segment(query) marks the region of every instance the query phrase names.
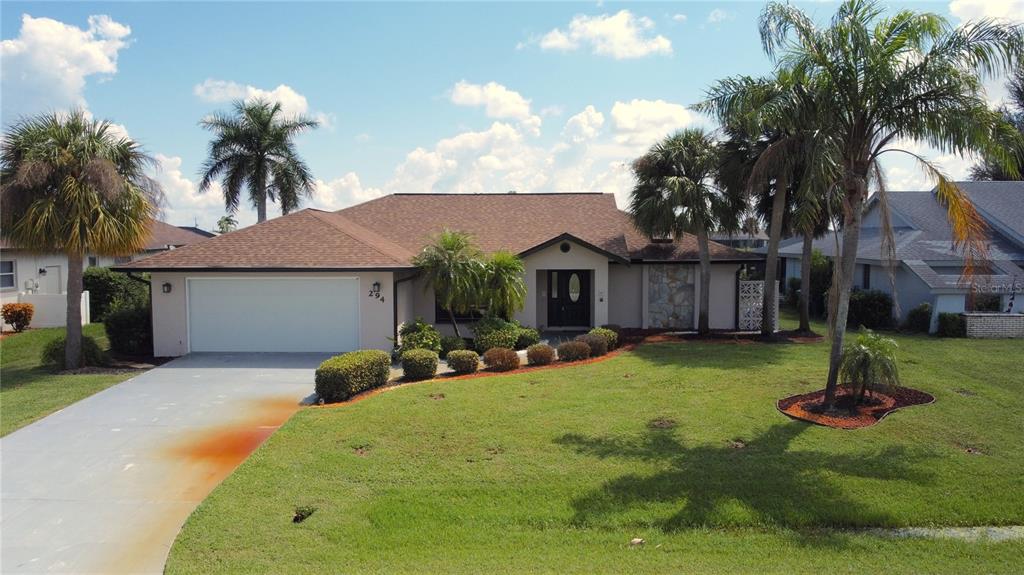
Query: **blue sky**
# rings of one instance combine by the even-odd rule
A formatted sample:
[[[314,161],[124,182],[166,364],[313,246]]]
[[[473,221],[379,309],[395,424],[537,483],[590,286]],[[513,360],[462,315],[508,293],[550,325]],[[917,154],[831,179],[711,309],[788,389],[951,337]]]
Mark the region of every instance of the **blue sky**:
[[[0,109],[5,126],[22,114],[79,107],[117,124],[160,160],[156,176],[169,195],[163,217],[173,223],[211,227],[224,210],[216,190],[200,196],[194,187],[209,135],[196,124],[208,112],[227,108],[231,99],[261,97],[279,100],[289,113],[301,112],[323,121],[322,127],[299,138],[299,147],[319,182],[311,206],[334,209],[394,191],[500,192],[593,190],[616,192],[622,204],[631,184],[625,164],[666,132],[686,125],[714,125],[688,109],[714,80],[732,74],[761,74],[771,69],[759,46],[756,25],[761,3],[447,3],[31,3],[5,2],[0,6],[3,64]],[[1024,13],[1022,1],[956,0],[908,5],[949,15],[953,21],[983,15],[1008,16]],[[892,189],[916,189],[928,184],[911,166],[894,162],[889,169]],[[962,176],[970,161],[951,157],[940,160],[951,175]],[[813,2],[800,5],[824,18],[832,13],[835,3]],[[251,208],[238,213],[243,225],[255,221]]]

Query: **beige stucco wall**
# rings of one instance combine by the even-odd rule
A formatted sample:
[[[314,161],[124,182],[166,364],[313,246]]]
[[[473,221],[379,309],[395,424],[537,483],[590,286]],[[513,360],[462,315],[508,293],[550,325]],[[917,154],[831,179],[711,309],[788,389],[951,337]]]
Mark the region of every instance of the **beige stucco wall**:
[[[66,324],[66,303],[60,303],[64,298],[43,297],[47,295],[66,295],[67,269],[67,256],[58,253],[38,254],[22,250],[5,249],[0,252],[0,260],[14,262],[15,276],[15,285],[10,288],[0,288],[0,304],[24,302],[33,304],[36,309],[31,328],[62,326]],[[96,266],[109,266],[114,264],[114,257],[96,256]],[[89,257],[84,257],[83,268],[89,268]],[[32,282],[33,291],[26,291],[26,282]],[[44,277],[38,270],[49,268],[48,272]],[[90,319],[87,313],[82,316],[84,324]],[[3,329],[11,329],[4,322]],[[89,308],[86,302],[85,309]],[[84,295],[83,300],[88,297]]]
[[[356,277],[360,280],[359,301],[360,309],[359,348],[390,350],[392,345],[388,338],[392,337],[394,327],[393,272],[348,272],[314,273],[295,272],[262,274],[258,273],[210,273],[156,272],[151,275],[154,334],[154,355],[160,357],[175,357],[188,353],[188,339],[186,293],[186,279],[190,277],[244,277],[248,278],[271,277]],[[367,296],[374,282],[380,282],[383,301]],[[165,282],[172,285],[171,294],[163,293],[162,286]]]
[[[608,323],[630,328],[641,328],[643,321],[643,302],[645,289],[643,269],[642,265],[609,264],[608,269],[609,274],[608,309]]]
[[[712,329],[736,329],[736,274],[739,268],[739,264],[723,263],[718,264],[712,263],[711,268],[711,279],[709,309],[709,324]]]
[[[592,303],[591,322],[596,326],[608,323],[609,305],[608,258],[577,243],[569,240],[571,249],[564,254],[560,249],[560,242],[526,256],[523,260],[528,294],[536,294],[546,298],[546,289],[541,290],[538,284],[538,270],[592,270],[591,283],[591,299]],[[546,313],[540,316],[537,298],[527,296],[524,308],[515,314],[515,319],[525,326],[544,328],[547,321]]]

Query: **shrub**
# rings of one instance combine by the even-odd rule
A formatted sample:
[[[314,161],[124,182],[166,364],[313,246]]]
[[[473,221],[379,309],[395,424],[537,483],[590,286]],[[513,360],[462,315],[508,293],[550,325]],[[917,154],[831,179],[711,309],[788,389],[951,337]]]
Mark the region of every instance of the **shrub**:
[[[110,343],[111,350],[117,354],[133,356],[149,356],[153,354],[153,334],[151,322],[151,309],[147,302],[134,301],[136,302],[116,302],[108,311],[104,321],[104,328]]]
[[[450,351],[446,357],[447,364],[456,374],[466,374],[476,372],[479,368],[480,357],[475,351],[462,349]]]
[[[557,349],[558,360],[565,362],[570,362],[584,360],[589,358],[591,354],[591,350],[589,345],[584,341],[577,340],[561,343]]]
[[[432,351],[436,354],[441,351],[442,347],[440,334],[434,326],[426,322],[421,318],[416,318],[415,322],[407,323],[403,323],[399,330],[399,354],[402,355],[408,350],[417,349],[423,349]]]
[[[494,371],[508,371],[516,369],[520,367],[519,357],[513,349],[500,347],[496,347],[486,351],[483,356],[484,364],[490,369]]]
[[[104,321],[107,314],[116,302],[135,302],[148,300],[148,289],[145,283],[130,278],[127,274],[116,272],[104,267],[90,267],[83,273],[83,289],[89,291],[90,313],[92,321],[97,322]]]
[[[576,340],[584,342],[590,347],[590,357],[596,357],[607,354],[608,350],[607,340],[602,335],[588,334],[577,336]]]
[[[41,360],[43,364],[59,371],[63,369],[72,369],[80,367],[101,367],[109,364],[109,358],[104,350],[102,350],[94,338],[83,335],[80,365],[72,367],[65,367],[65,350],[66,340],[65,336],[61,336],[47,343],[43,350]]]
[[[436,352],[426,349],[411,349],[402,353],[401,360],[404,376],[405,379],[413,380],[424,379],[433,377],[436,373],[438,365],[438,356]]]
[[[907,331],[928,333],[930,330],[932,311],[931,303],[923,302],[909,311],[907,317],[904,327]]]
[[[22,332],[30,326],[34,313],[34,306],[29,303],[9,303],[3,305],[0,309],[0,314],[5,322],[12,326],[15,332]]]
[[[801,278],[793,277],[789,277],[786,282],[785,303],[789,308],[797,308],[799,304],[799,293],[801,286]]]
[[[587,335],[597,335],[605,338],[607,350],[611,350],[616,348],[618,343],[618,333],[612,330],[605,328],[593,328]]]
[[[832,264],[830,259],[823,255],[820,250],[815,249],[812,253],[811,262],[811,269],[809,303],[809,309],[810,313],[818,316],[824,316],[827,311],[827,294],[830,288],[832,279]]]
[[[486,332],[482,334],[478,334],[474,342],[474,346],[478,352],[482,353],[492,348],[515,348],[519,335],[518,328],[512,327]]]
[[[456,350],[462,350],[466,349],[466,343],[463,338],[456,336],[443,336],[440,341],[440,351],[439,355],[442,357],[447,357],[450,352]]]
[[[527,348],[527,357],[529,365],[547,365],[552,363],[555,358],[555,350],[550,345],[544,344],[536,344]]]
[[[964,318],[958,313],[939,313],[938,318],[937,335],[940,337],[966,337],[966,328]]]
[[[328,403],[342,401],[362,391],[382,386],[387,382],[390,374],[390,355],[380,350],[359,350],[333,357],[320,364],[315,373],[315,392],[319,398]]]
[[[876,290],[858,290],[851,293],[849,303],[849,308],[847,325],[851,327],[865,327],[871,329],[885,328],[892,326],[892,313],[893,301],[889,294]]]
[[[540,334],[537,329],[525,327],[519,327],[517,330],[517,339],[515,345],[515,349],[520,350],[525,349],[540,342]]]
[[[478,338],[483,335],[496,331],[517,328],[518,326],[516,323],[510,322],[494,314],[488,313],[479,319],[473,327],[474,335]]]

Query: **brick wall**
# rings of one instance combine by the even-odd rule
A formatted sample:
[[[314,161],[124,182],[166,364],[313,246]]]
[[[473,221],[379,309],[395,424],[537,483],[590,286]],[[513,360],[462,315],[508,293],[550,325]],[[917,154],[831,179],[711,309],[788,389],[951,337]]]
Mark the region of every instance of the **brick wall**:
[[[972,338],[1024,338],[1024,314],[986,313],[964,313],[967,337]]]

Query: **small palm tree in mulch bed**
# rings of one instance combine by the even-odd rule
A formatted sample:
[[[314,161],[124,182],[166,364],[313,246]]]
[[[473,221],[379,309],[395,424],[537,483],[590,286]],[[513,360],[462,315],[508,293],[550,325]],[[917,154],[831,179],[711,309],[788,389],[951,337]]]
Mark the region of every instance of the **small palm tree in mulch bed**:
[[[897,344],[893,339],[882,336],[870,330],[862,328],[856,339],[844,346],[840,375],[843,391],[832,406],[824,403],[824,390],[783,399],[778,402],[779,410],[792,417],[832,427],[855,428],[874,424],[890,412],[902,407],[930,403],[935,399],[927,393],[903,387],[900,380],[896,357]]]

